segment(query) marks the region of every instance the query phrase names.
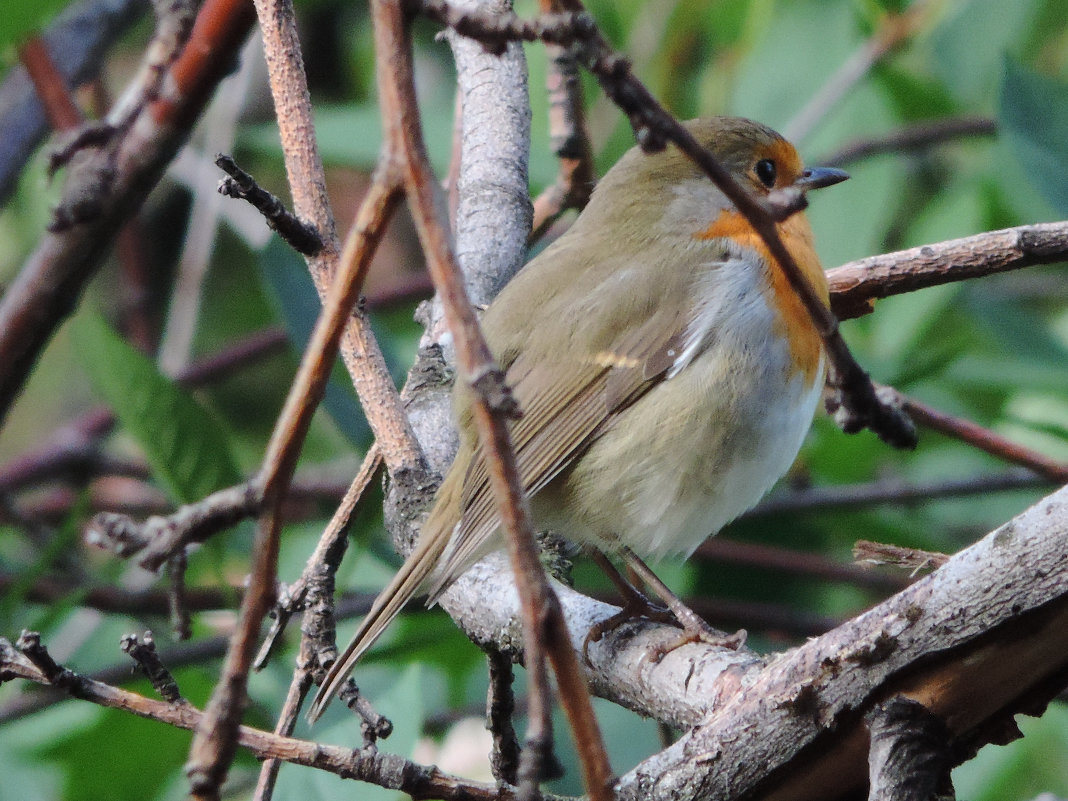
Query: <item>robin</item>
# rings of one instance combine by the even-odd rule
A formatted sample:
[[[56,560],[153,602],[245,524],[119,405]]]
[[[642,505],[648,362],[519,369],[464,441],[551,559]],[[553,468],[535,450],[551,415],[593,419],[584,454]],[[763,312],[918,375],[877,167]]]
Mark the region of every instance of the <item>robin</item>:
[[[753,506],[790,467],[808,430],[824,383],[825,357],[821,339],[802,304],[756,231],[720,190],[679,150],[672,146],[654,155],[631,149],[604,177],[571,229],[517,273],[483,315],[482,329],[524,414],[511,426],[518,466],[536,525],[587,547],[655,558],[670,554],[688,555],[707,537]],[[453,392],[461,443],[415,547],[388,587],[380,594],[346,650],[328,672],[309,714],[315,720],[360,658],[413,595],[427,591],[430,604],[476,560],[503,545],[494,500],[472,420],[470,389],[459,384]],[[729,169],[734,179],[758,196],[793,186],[804,191],[834,185],[849,176],[838,169],[804,167],[796,149],[772,129],[744,118],[715,117],[686,123],[689,131]],[[827,286],[806,215],[798,212],[778,225],[779,234],[811,286],[827,302]]]

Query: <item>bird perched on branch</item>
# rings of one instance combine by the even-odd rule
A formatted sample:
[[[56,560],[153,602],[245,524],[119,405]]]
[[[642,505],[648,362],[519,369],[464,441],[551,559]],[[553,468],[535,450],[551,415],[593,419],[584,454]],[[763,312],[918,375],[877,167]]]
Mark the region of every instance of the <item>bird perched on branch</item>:
[[[594,549],[653,557],[690,553],[708,536],[754,505],[792,464],[808,429],[824,383],[825,358],[821,339],[798,295],[747,218],[683,153],[673,146],[653,155],[633,148],[605,175],[571,229],[523,268],[484,313],[482,329],[524,414],[511,425],[518,466],[537,526]],[[461,444],[412,553],[372,607],[347,649],[330,669],[309,714],[315,720],[360,658],[413,595],[427,591],[431,602],[481,556],[503,546],[495,504],[472,420],[470,390],[459,385],[454,393]],[[791,188],[805,191],[833,185],[849,177],[841,170],[804,167],[795,148],[771,129],[747,119],[719,117],[688,122],[688,130],[756,197]],[[827,287],[805,214],[799,212],[778,223],[779,235],[814,291],[827,302]]]

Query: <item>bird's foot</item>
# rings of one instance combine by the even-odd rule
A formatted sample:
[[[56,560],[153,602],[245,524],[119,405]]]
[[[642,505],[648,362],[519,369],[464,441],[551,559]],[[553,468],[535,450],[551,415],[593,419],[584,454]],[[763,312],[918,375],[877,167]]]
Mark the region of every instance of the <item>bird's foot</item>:
[[[676,616],[668,609],[654,603],[629,583],[617,585],[623,597],[623,606],[618,612],[591,627],[583,643],[583,659],[590,665],[588,651],[590,643],[597,642],[620,626],[635,619],[642,619],[674,625],[679,624]]]
[[[731,650],[737,650],[745,644],[748,632],[744,629],[740,629],[731,635],[714,629],[687,607],[681,606],[693,617],[686,620],[679,619],[677,611],[672,613],[675,621],[683,629],[683,633],[675,640],[655,646],[648,656],[655,663],[660,661],[668,654],[682,646],[693,643],[702,643]]]

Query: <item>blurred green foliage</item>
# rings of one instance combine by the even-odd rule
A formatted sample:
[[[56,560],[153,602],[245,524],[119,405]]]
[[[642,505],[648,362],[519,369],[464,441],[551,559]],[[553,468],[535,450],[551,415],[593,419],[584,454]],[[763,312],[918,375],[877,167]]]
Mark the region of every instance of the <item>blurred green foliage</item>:
[[[854,179],[815,198],[809,214],[828,268],[865,255],[1068,215],[1068,0],[946,0],[927,4],[916,33],[862,76],[797,144],[814,165],[848,143],[894,131],[906,124],[958,115],[989,115],[999,123],[997,136],[963,138],[920,150],[877,155],[848,165]],[[256,468],[317,308],[301,262],[278,243],[253,247],[226,225],[217,238],[194,344],[195,354],[208,354],[267,324],[285,325],[293,347],[193,393],[178,388],[103,325],[101,316],[120,326],[121,275],[113,265],[93,284],[75,319],[50,345],[0,439],[0,461],[9,461],[95,402],[107,402],[120,418],[109,449],[146,459],[156,484],[176,500],[192,499]],[[962,415],[1057,458],[1068,459],[1068,287],[1061,264],[921,292],[881,302],[871,316],[844,324],[846,339],[874,377],[950,413]],[[590,0],[589,10],[657,96],[681,118],[717,113],[746,115],[789,131],[798,115],[908,0]],[[68,701],[19,720],[0,719],[0,770],[5,794],[24,799],[179,798],[188,733]],[[0,574],[24,578],[7,586],[0,611],[8,638],[32,624],[70,667],[89,672],[119,662],[118,633],[152,628],[162,648],[169,644],[168,623],[152,614],[102,615],[79,608],[80,593],[52,605],[30,600],[31,578],[57,572],[94,586],[132,580],[115,561],[75,545],[90,504],[85,494],[60,520],[47,523],[54,547],[42,548],[13,525],[0,534]],[[970,497],[758,517],[729,526],[726,536],[818,552],[846,562],[854,540],[862,538],[953,552],[1025,508],[1047,490],[1038,488]],[[336,0],[299,1],[321,147],[336,195],[374,164],[380,144],[369,21],[364,5]],[[385,747],[409,755],[426,721],[477,711],[486,687],[482,659],[441,613],[427,613],[396,625],[356,674],[362,689],[397,725]],[[925,432],[915,453],[893,453],[866,433],[846,438],[827,419],[819,419],[788,484],[819,487],[883,480],[915,483],[998,474],[1006,465],[956,442]],[[1064,707],[1055,705],[1042,720],[1025,723],[1026,739],[1007,748],[988,747],[955,774],[962,797],[978,801],[1024,801],[1042,790],[1068,796],[1068,742]],[[847,617],[879,599],[871,589],[748,568],[691,562],[662,566],[676,590],[785,605],[814,615]],[[301,471],[348,479],[368,441],[367,429],[344,372],[338,371],[304,452]],[[165,316],[176,259],[184,240],[189,190],[163,185],[141,215],[157,313]],[[431,25],[417,25],[418,67],[426,137],[434,164],[444,174],[452,136],[452,66]],[[56,190],[43,179],[43,152],[27,169],[16,197],[0,215],[0,280],[9,281],[40,235]],[[379,588],[395,565],[375,511],[363,511],[338,586],[367,590]],[[190,559],[190,585],[234,585],[246,573],[250,538],[247,524],[214,539]],[[269,187],[285,196],[278,132],[264,115],[241,124],[235,148],[239,161]],[[615,769],[622,771],[660,747],[655,725],[600,702]],[[533,111],[532,193],[552,180],[556,169],[548,145],[543,49],[528,45]],[[586,77],[589,123],[601,172],[633,143],[627,123]],[[284,697],[298,633],[291,623],[287,649],[251,681],[251,720],[270,728]],[[375,326],[399,382],[411,361],[418,333],[409,302],[374,315]],[[276,798],[391,795],[288,765],[282,771]],[[323,502],[285,531],[281,580],[296,578],[332,509]],[[53,7],[19,0],[6,9],[2,43],[9,47]],[[298,728],[296,735],[351,745],[359,736],[352,717],[335,708],[319,729]],[[203,704],[215,673],[215,664],[175,670],[186,697]],[[232,770],[233,796],[247,798],[258,766],[245,757]],[[759,647],[781,648],[800,635],[771,631],[753,637]],[[218,615],[197,615],[194,637],[214,634]],[[120,64],[136,57],[143,41],[129,41],[112,58]],[[0,688],[0,713],[26,688],[11,684]],[[553,790],[579,792],[577,772],[571,768]],[[589,566],[579,562],[575,574],[586,586],[601,586]],[[572,767],[565,726],[559,724],[561,757]],[[534,0],[520,0],[519,12],[534,14]]]

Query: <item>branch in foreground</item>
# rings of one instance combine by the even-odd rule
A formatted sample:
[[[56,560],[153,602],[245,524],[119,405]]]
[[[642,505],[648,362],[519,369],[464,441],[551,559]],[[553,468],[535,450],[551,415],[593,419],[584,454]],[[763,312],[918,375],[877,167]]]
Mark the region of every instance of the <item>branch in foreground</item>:
[[[217,799],[236,750],[241,716],[246,702],[247,683],[260,625],[275,600],[282,505],[315,411],[323,397],[330,372],[357,301],[377,239],[364,236],[361,247],[350,258],[337,263],[338,247],[332,215],[325,193],[323,167],[313,137],[300,143],[301,160],[294,164],[292,151],[286,150],[287,166],[301,168],[290,175],[293,197],[311,205],[310,223],[316,227],[325,267],[336,266],[328,276],[329,288],[322,297],[322,309],[266,449],[255,484],[262,487],[263,501],[253,544],[249,588],[242,601],[238,624],[225,660],[222,672],[191,745],[186,770],[194,796],[208,800]],[[255,6],[262,33],[273,97],[279,117],[310,114],[310,105],[292,4],[286,0],[256,0]]]
[[[240,726],[237,735],[239,744],[260,759],[273,758],[334,773],[340,777],[357,779],[409,794],[413,799],[444,799],[448,801],[501,801],[501,794],[497,786],[463,780],[446,774],[434,767],[424,767],[398,757],[378,752],[354,750],[276,735],[247,726]],[[41,656],[42,647],[31,635],[26,648],[15,648],[6,639],[0,638],[0,679],[19,678],[46,685],[53,683],[50,677],[59,678],[63,688],[73,697],[107,707],[120,709],[185,730],[195,730],[204,718],[204,713],[189,704],[173,704],[155,700],[72,673]]]
[[[287,210],[279,198],[261,188],[252,176],[240,168],[231,156],[219,154],[214,163],[230,177],[221,181],[218,188],[219,193],[229,197],[246,200],[262,214],[269,227],[277,232],[290,246],[305,256],[315,256],[322,247],[323,243],[314,226],[306,224]]]
[[[559,604],[541,569],[531,527],[529,511],[520,484],[506,419],[515,408],[481,333],[451,246],[447,223],[441,219],[434,196],[435,182],[428,164],[418,119],[409,33],[400,6],[380,1],[372,2],[380,93],[387,121],[386,136],[394,155],[403,160],[404,184],[429,268],[442,301],[446,321],[455,341],[459,372],[474,390],[473,417],[488,467],[489,479],[506,539],[521,602],[523,637],[531,696],[528,741],[536,735],[542,748],[549,740],[548,679],[544,661],[545,652],[552,661],[563,706],[573,730],[580,755],[585,785],[594,801],[607,801],[611,796],[612,773],[576,654],[567,647]],[[523,781],[525,768],[520,769],[521,792],[536,792],[536,784]]]
[[[867,780],[866,735],[858,715],[883,698],[898,694],[916,701],[945,721],[955,741],[971,749],[1002,735],[1004,721],[1015,712],[1035,712],[1062,689],[1068,675],[1068,558],[1064,549],[1068,528],[1068,487],[1044,499],[898,595],[835,630],[761,665],[720,675],[718,700],[690,722],[697,725],[678,742],[620,779],[620,800],[664,801],[681,797],[724,798],[831,799],[857,793]],[[691,656],[688,682],[710,692],[696,654]]]

